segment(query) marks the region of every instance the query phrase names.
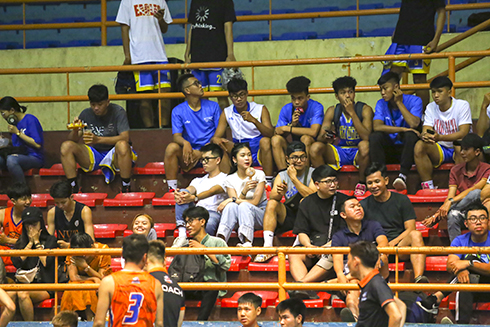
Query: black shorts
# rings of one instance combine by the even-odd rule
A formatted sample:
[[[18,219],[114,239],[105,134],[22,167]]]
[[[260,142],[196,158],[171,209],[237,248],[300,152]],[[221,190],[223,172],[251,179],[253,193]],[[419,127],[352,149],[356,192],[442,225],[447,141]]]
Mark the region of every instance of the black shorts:
[[[278,235],[282,234],[285,232],[293,230],[297,212],[297,210],[292,209],[289,207],[285,205],[286,209],[286,216],[283,223],[282,224],[278,224],[275,230],[275,234]]]

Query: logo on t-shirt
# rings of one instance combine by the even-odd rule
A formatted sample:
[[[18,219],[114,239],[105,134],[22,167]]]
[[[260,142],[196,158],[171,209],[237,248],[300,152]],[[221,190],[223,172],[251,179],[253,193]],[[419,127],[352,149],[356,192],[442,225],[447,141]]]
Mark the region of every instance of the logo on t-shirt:
[[[140,279],[138,277],[134,277],[131,282],[133,284],[140,284]]]
[[[134,4],[135,15],[136,17],[145,16],[154,16],[154,12],[155,14],[160,8],[160,6],[156,4],[136,4],[135,6]]]
[[[196,20],[201,23],[207,20],[208,17],[209,19],[209,8],[205,6],[201,6],[196,12]]]
[[[434,128],[439,134],[444,135],[452,134],[458,132],[458,127],[456,121],[457,120],[453,118],[447,121],[446,121],[439,119],[435,119],[434,122]]]
[[[213,120],[213,116],[208,116],[210,117],[205,117],[203,118],[206,123],[212,122]]]

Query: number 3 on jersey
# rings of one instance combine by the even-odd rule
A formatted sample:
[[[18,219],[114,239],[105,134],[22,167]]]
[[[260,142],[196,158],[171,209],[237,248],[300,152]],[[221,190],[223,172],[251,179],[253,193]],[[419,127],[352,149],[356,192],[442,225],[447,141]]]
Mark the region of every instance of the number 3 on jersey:
[[[144,299],[144,294],[135,292],[137,293],[132,292],[129,296],[129,305],[127,313],[124,317],[123,320],[122,324],[127,325],[131,325],[137,323],[140,310],[142,304]]]

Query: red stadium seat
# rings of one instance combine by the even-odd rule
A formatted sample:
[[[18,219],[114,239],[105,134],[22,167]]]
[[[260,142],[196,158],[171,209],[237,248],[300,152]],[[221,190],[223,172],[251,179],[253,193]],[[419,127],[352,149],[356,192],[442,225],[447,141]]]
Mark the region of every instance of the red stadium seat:
[[[54,205],[54,199],[48,194],[32,194],[32,199],[31,206],[34,207],[40,207],[44,208],[48,206]],[[9,199],[7,204],[10,208],[13,204]]]
[[[168,257],[165,257],[165,263],[167,270],[170,266],[171,262],[172,262],[174,257],[172,256]]]
[[[404,271],[405,269],[405,262],[399,262],[398,265],[398,271]],[[394,273],[396,266],[396,264],[394,263],[389,263],[389,271],[393,271]]]
[[[447,256],[427,256],[426,259],[426,266],[425,270],[428,271],[446,271]]]
[[[296,238],[297,235],[293,233],[292,229],[291,231],[284,232],[283,234],[279,235],[279,237],[286,238]]]
[[[425,189],[421,190],[418,190],[416,194],[414,195],[408,195],[412,203],[442,203],[446,200],[448,193],[448,189]]]
[[[31,176],[39,174],[39,169],[30,169],[24,172],[25,177],[26,176]]]
[[[228,271],[235,272],[237,272],[241,270],[246,270],[252,259],[248,256],[231,256],[231,265]]]
[[[94,229],[94,235],[96,239],[99,238],[114,238],[117,236],[122,236],[124,232],[124,230],[126,230],[128,226],[125,224],[95,224],[93,225]]]
[[[143,206],[147,204],[150,204],[152,199],[154,198],[155,194],[154,192],[133,192],[129,193],[118,193],[114,199],[105,199],[103,203],[104,207],[110,207],[131,206]]]
[[[162,198],[154,198],[152,201],[152,205],[155,206],[175,206],[174,192],[169,192],[167,194],[166,192]]]
[[[273,291],[251,291],[262,298],[262,303],[261,307],[264,308],[274,305],[278,297],[278,293]],[[221,304],[221,308],[238,308],[238,299],[244,294],[248,293],[248,291],[241,291],[239,292],[235,292],[231,298],[226,298],[222,299]]]
[[[150,162],[145,165],[145,167],[137,167],[135,168],[136,174],[143,175],[163,175],[165,174],[164,163],[162,162]]]
[[[269,260],[271,261],[264,263],[259,263],[251,262],[248,267],[249,272],[250,271],[258,271],[263,272],[278,271],[278,257],[276,256]],[[289,271],[289,262],[290,261],[286,260],[286,271]]]
[[[354,195],[354,191],[352,190],[338,190],[338,192],[342,193],[349,196],[353,196]]]
[[[122,258],[120,257],[115,257],[111,258],[111,267],[113,272],[119,271],[122,270]]]
[[[14,273],[18,270],[17,269],[15,266],[11,265],[6,265],[5,268],[7,273]]]
[[[338,298],[333,298],[331,302],[331,306],[334,308],[345,308],[346,306],[344,301]]]
[[[423,238],[429,237],[429,231],[432,229],[437,230],[439,225],[438,223],[433,226],[429,228],[422,224],[422,222],[416,222],[416,230],[420,231],[422,235]]]
[[[65,174],[61,163],[57,163],[52,165],[51,168],[43,168],[39,169],[39,175],[42,176],[64,176]]]
[[[55,299],[53,298],[42,301],[35,306],[37,308],[53,308],[55,305]]]
[[[7,206],[7,204],[9,201],[9,199],[7,195],[5,194],[0,194],[0,206]]]
[[[86,205],[90,207],[94,207],[97,205],[102,205],[104,200],[108,197],[107,193],[76,193],[72,195],[74,199],[75,200]]]

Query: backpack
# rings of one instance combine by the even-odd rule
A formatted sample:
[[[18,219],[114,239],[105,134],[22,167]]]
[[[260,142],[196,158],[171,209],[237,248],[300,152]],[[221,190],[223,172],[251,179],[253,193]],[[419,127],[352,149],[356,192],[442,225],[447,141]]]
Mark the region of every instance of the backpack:
[[[404,302],[407,308],[406,321],[408,323],[435,323],[435,316],[425,311],[420,307],[418,306],[416,302],[425,300],[429,296],[424,292],[419,292],[403,291],[399,293],[399,299]]]
[[[336,134],[339,135],[339,128],[340,118],[342,113],[341,104],[337,104],[334,110],[334,115],[333,122],[336,130]],[[364,105],[367,105],[364,103],[359,101],[355,103],[355,111],[358,117],[361,121],[363,120],[362,113]]]
[[[204,282],[204,274],[205,264],[206,260],[204,255],[176,255],[173,260],[168,270],[168,274],[176,283],[183,282]]]

